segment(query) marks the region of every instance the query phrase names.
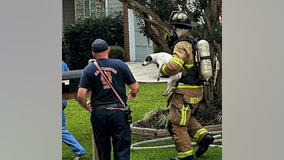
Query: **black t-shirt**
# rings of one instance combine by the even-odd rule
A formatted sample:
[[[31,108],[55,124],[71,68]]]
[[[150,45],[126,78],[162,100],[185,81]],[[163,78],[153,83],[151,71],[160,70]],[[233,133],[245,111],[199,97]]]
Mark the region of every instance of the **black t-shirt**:
[[[117,97],[114,93],[110,86],[104,80],[100,72],[95,65],[94,63],[87,65],[84,69],[82,73],[80,81],[79,86],[80,87],[88,89],[91,88],[92,92],[91,97],[91,104],[94,108],[97,105],[109,104],[116,103],[120,103],[119,99]],[[105,73],[109,80],[112,84],[122,99],[126,104],[127,100],[127,96],[126,93],[125,84],[129,85],[135,83],[136,81],[132,73],[129,68],[122,60],[118,59],[112,59],[108,58],[110,59],[98,59],[97,61],[101,68]]]

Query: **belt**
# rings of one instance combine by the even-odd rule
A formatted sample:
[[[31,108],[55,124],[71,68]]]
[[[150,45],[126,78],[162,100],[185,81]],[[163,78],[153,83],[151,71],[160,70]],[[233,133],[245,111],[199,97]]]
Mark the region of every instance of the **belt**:
[[[120,110],[124,111],[125,109],[121,103],[115,103],[113,104],[99,105],[96,106],[92,109],[95,110],[105,109],[108,110]]]

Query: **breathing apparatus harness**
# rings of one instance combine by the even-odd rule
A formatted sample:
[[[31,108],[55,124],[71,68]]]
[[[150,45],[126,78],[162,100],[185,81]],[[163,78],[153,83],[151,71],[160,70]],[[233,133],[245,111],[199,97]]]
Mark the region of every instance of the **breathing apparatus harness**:
[[[194,63],[193,67],[189,68],[186,73],[186,75],[181,77],[179,81],[176,83],[182,83],[190,85],[198,85],[209,84],[208,81],[203,78],[201,72],[200,65],[200,61],[203,60],[207,59],[211,59],[211,57],[209,56],[205,56],[201,57],[199,51],[197,47],[197,41],[194,39],[190,37],[186,37],[178,40],[174,43],[171,49],[172,50],[171,52],[173,53],[174,46],[178,43],[182,41],[186,41],[192,44],[192,51],[194,55]],[[183,68],[187,69],[186,68],[184,65],[185,65],[184,63]]]
[[[174,11],[171,13],[170,20],[169,19],[171,26],[171,35],[167,36],[168,44],[169,48],[171,49],[171,53],[173,53],[174,48],[176,44],[182,41],[186,41],[192,44],[192,50],[194,57],[194,63],[193,67],[189,68],[189,69],[185,67],[184,63],[183,68],[187,69],[187,71],[186,75],[181,77],[177,84],[180,82],[185,84],[192,85],[200,85],[204,84],[209,85],[209,80],[212,76],[212,72],[211,59],[209,48],[209,45],[207,41],[203,40],[198,41],[192,38],[187,36],[187,37],[179,39],[179,37],[176,32],[176,28],[190,29],[194,26],[199,26],[195,23],[191,22],[187,14],[182,11],[181,6],[182,5],[178,5],[179,9],[179,11]]]

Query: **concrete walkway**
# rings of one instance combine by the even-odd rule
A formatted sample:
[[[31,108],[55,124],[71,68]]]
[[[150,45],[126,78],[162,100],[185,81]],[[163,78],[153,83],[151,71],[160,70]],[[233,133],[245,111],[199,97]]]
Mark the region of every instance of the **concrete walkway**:
[[[129,67],[137,81],[140,82],[151,82],[164,83],[168,81],[168,77],[162,76],[164,77],[160,77],[160,81],[157,81],[158,67],[157,68],[156,64],[150,64],[146,66],[142,66],[142,62],[126,62],[126,63]]]

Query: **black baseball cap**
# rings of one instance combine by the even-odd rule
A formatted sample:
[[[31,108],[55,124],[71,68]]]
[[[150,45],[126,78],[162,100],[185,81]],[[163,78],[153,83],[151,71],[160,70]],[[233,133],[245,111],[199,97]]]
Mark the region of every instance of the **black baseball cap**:
[[[106,51],[108,48],[108,44],[102,39],[96,39],[92,44],[92,51],[97,53],[100,52]]]

